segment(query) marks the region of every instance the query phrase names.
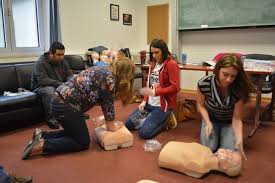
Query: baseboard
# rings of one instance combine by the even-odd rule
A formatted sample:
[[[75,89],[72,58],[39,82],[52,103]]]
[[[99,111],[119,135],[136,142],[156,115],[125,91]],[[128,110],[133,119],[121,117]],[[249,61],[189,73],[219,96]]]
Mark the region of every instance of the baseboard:
[[[180,89],[180,92],[190,94],[196,94],[197,92],[197,90],[187,89]]]
[[[181,89],[180,92],[190,94],[196,94],[197,92],[197,90],[187,89]],[[262,96],[261,99],[261,101],[268,102],[272,101],[271,100],[271,97],[266,97]],[[256,100],[256,95],[252,95],[254,96],[251,96],[251,100]]]

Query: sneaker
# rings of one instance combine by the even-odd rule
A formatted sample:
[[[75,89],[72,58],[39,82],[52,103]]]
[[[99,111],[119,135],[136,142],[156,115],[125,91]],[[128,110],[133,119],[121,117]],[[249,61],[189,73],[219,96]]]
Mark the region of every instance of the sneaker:
[[[37,137],[36,135],[32,142],[24,151],[22,156],[22,160],[24,160],[28,159],[31,154],[33,148],[39,144],[42,139],[41,140],[41,135],[37,135]]]
[[[42,136],[43,131],[39,128],[36,128],[33,133],[32,138],[27,144],[24,150],[24,151],[30,146],[37,135],[40,135],[40,139]]]
[[[171,129],[175,129],[177,126],[177,121],[175,117],[173,112],[172,111],[167,119],[167,124],[166,128],[167,130]]]
[[[12,176],[12,182],[15,183],[32,183],[32,177],[30,176],[21,176],[19,177],[14,175],[10,175]]]
[[[59,129],[59,122],[54,118],[49,118],[49,120],[48,118],[46,122],[48,126],[48,127],[52,129]]]

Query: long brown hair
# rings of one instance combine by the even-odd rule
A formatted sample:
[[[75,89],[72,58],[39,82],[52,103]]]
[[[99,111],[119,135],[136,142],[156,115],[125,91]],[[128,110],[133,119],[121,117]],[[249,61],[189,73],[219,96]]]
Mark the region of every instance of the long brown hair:
[[[135,65],[128,57],[124,57],[113,62],[112,65],[112,69],[114,74],[116,78],[116,97],[120,99],[121,100],[123,105],[125,105],[129,103],[133,96],[133,89],[135,70]]]
[[[153,60],[153,56],[151,52],[151,49],[152,47],[160,49],[162,53],[162,58],[161,62],[163,62],[167,59],[169,55],[171,55],[169,51],[168,47],[165,41],[161,39],[156,39],[158,38],[154,39],[153,39],[150,45],[150,51],[149,49],[150,53],[150,62],[154,61]]]
[[[238,57],[233,54],[226,54],[219,60],[215,66],[213,73],[215,74],[219,82],[219,73],[221,68],[225,68],[232,67],[238,71],[238,73],[233,83],[232,84],[233,89],[237,91],[238,95],[245,101],[243,102],[247,102],[249,98],[249,93],[254,93],[257,91],[256,90],[251,81],[247,75],[244,70],[243,65],[239,57]]]

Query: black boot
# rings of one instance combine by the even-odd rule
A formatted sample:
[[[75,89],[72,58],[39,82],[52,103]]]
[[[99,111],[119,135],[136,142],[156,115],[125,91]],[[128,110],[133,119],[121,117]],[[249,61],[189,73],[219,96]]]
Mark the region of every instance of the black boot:
[[[52,118],[47,119],[46,122],[49,127],[49,128],[54,129],[59,129],[59,123],[56,119],[52,117]]]

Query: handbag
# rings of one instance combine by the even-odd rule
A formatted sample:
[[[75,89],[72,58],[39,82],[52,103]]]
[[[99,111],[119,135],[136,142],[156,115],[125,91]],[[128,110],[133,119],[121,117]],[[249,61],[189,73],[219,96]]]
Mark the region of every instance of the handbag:
[[[180,122],[184,121],[189,120],[197,119],[198,113],[197,114],[196,100],[185,99],[183,100],[179,100],[177,101],[176,116],[177,121]]]

